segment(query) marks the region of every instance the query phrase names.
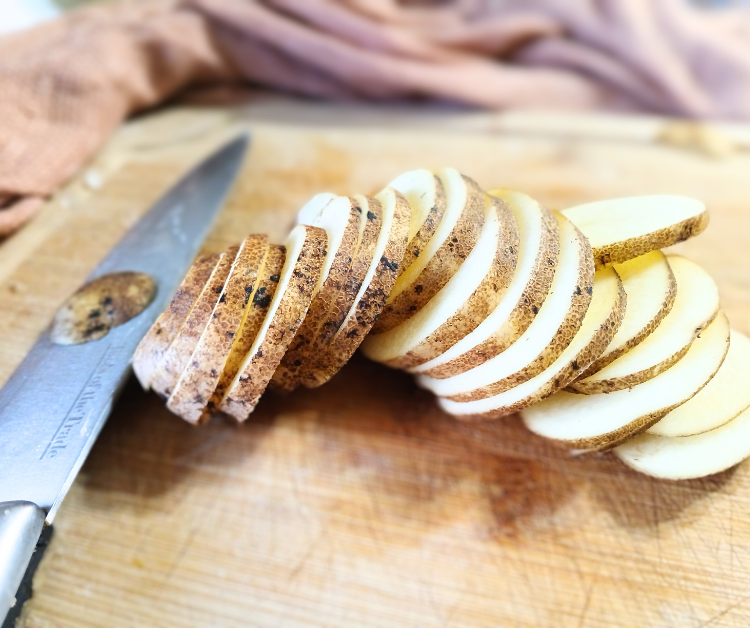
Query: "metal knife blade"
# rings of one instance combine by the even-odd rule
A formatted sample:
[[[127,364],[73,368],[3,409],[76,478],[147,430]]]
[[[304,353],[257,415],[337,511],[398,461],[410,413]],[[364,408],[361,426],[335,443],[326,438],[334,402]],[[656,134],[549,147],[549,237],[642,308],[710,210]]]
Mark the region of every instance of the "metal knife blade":
[[[249,142],[247,135],[229,142],[190,171],[130,230],[93,272],[89,280],[115,271],[137,271],[149,274],[157,284],[157,296],[145,311],[130,321],[113,329],[102,339],[84,344],[65,346],[53,344],[46,331],[0,392],[0,502],[26,501],[38,505],[46,514],[46,522],[50,523],[106,420],[116,395],[128,376],[131,357],[138,343],[168,302],[198,251],[214,218],[222,206],[239,170]]]

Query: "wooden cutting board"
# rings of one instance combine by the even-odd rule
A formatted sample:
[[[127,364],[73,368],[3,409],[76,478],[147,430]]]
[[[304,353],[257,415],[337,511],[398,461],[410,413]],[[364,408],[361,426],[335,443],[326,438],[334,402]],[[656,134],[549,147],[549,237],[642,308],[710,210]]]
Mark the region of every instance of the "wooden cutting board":
[[[34,597],[23,610],[23,627],[91,626],[555,626],[749,626],[750,617],[750,464],[705,480],[675,483],[652,480],[629,470],[608,454],[575,459],[526,432],[516,417],[485,424],[460,423],[440,413],[430,395],[416,388],[409,377],[356,357],[328,386],[283,397],[267,395],[249,421],[240,427],[219,419],[197,429],[167,413],[158,399],[129,384],[55,521],[55,537],[34,579]],[[298,208],[315,192],[372,193],[406,169],[453,165],[486,186],[515,186],[554,208],[611,196],[666,192],[696,196],[710,204],[711,225],[702,237],[678,247],[714,274],[733,327],[750,333],[750,160],[747,128],[704,129],[656,119],[477,114],[314,105],[282,101],[262,101],[234,109],[178,108],[142,118],[125,126],[80,177],[60,192],[28,227],[0,245],[0,381],[5,381],[61,303],[120,236],[183,170],[240,128],[253,130],[253,148],[241,179],[204,248],[215,251],[257,230],[281,242]]]

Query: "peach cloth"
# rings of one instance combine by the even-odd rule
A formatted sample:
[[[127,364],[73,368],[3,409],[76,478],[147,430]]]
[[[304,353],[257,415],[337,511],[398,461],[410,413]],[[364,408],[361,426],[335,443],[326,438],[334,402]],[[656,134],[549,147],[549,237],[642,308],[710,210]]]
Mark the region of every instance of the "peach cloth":
[[[711,13],[690,7],[685,0],[430,0],[407,2],[396,0],[135,0],[72,12],[61,19],[0,39],[0,235],[9,233],[29,219],[42,199],[78,170],[122,120],[134,112],[154,106],[192,87],[248,82],[316,98],[382,100],[421,97],[487,108],[632,109],[699,118],[750,120],[750,11],[741,9]]]

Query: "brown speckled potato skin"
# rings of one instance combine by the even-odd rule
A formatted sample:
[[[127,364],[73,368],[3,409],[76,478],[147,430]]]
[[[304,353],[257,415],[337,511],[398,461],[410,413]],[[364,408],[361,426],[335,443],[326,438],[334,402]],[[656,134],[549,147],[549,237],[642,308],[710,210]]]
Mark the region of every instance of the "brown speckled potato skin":
[[[477,327],[502,299],[512,279],[517,264],[519,236],[515,218],[509,207],[502,200],[485,195],[472,180],[473,194],[479,197],[483,206],[485,202],[491,203],[498,213],[500,226],[495,258],[490,270],[470,297],[458,309],[458,311],[421,342],[404,354],[384,363],[393,368],[407,369],[431,360],[439,355]]]
[[[360,213],[356,208],[356,203],[350,198],[351,207],[348,220],[341,243],[337,251],[329,251],[329,255],[334,255],[334,260],[326,279],[313,299],[307,314],[294,339],[272,379],[271,385],[281,390],[290,391],[298,387],[304,378],[309,366],[318,359],[321,341],[320,336],[322,328],[331,328],[335,323],[336,316],[333,310],[337,299],[346,284],[355,253],[359,233]]]
[[[382,333],[394,328],[421,309],[433,296],[439,292],[457,271],[476,244],[484,223],[484,209],[483,194],[474,181],[464,176],[467,187],[467,194],[463,210],[452,231],[413,283],[386,305],[372,331],[373,335]],[[412,263],[415,259],[413,247],[409,247],[411,254],[403,263],[403,271],[406,267],[405,262]],[[445,204],[445,192],[441,182],[439,189]]]
[[[327,236],[325,230],[307,226],[305,240],[297,260],[287,260],[286,264],[294,264],[294,270],[287,285],[278,287],[284,290],[281,300],[268,329],[251,360],[230,387],[221,405],[221,410],[232,416],[239,421],[244,421],[254,409],[282,359],[304,319],[313,297],[327,252]]]
[[[228,387],[236,375],[251,347],[263,323],[279,283],[279,277],[286,258],[286,250],[284,246],[278,245],[270,245],[265,259],[247,305],[250,310],[245,313],[246,317],[236,337],[215,392],[207,407],[208,411],[215,411],[219,406]]]
[[[671,280],[668,292],[662,307],[655,317],[635,336],[626,343],[614,350],[606,352],[591,364],[579,377],[577,381],[582,380],[598,372],[618,358],[626,353],[639,344],[653,332],[663,319],[671,310],[675,300],[677,292],[677,284],[674,275],[670,269]],[[575,381],[571,386],[575,385]]]
[[[320,364],[316,370],[316,379],[312,388],[329,380],[352,356],[370,330],[385,305],[386,300],[396,280],[398,272],[398,263],[393,260],[401,260],[408,240],[411,208],[408,203],[399,193],[394,191],[396,198],[395,208],[387,243],[375,273],[366,290],[358,302],[353,305],[352,309],[356,314],[346,319],[331,342],[326,364]],[[382,209],[375,209],[380,202],[374,199],[369,199],[370,209],[377,215],[382,215]]]
[[[595,274],[593,259],[588,241],[574,225],[581,245],[579,252],[579,275],[577,285],[570,298],[570,307],[551,344],[545,347],[544,351],[531,361],[521,370],[501,380],[474,390],[446,397],[452,401],[466,402],[490,397],[501,393],[525,382],[539,374],[554,362],[569,345],[580,328],[591,301]],[[567,220],[563,215],[555,213],[560,220]]]
[[[240,247],[230,247],[220,258],[218,263],[173,342],[164,354],[162,362],[158,369],[154,372],[150,387],[166,401],[171,394],[210,319],[214,307],[222,292],[233,262]]]
[[[708,210],[699,215],[671,226],[643,236],[629,239],[594,248],[595,263],[597,270],[611,264],[624,262],[657,249],[665,248],[698,235],[707,227],[709,220]]]
[[[543,221],[541,243],[534,265],[531,278],[506,322],[484,341],[473,348],[450,361],[424,372],[423,374],[440,379],[463,373],[479,365],[501,353],[522,336],[526,330],[530,326],[548,295],[555,271],[559,252],[559,231],[557,221],[552,213],[543,208]]]
[[[510,405],[496,408],[491,411],[475,415],[455,417],[461,420],[487,420],[496,419],[517,412],[530,405],[548,397],[558,391],[564,388],[589,364],[603,351],[617,332],[624,316],[627,298],[621,281],[620,283],[618,295],[608,316],[585,347],[568,363],[558,372],[555,378],[536,390],[533,394]]]
[[[215,391],[241,323],[248,298],[256,283],[259,270],[268,249],[267,237],[263,235],[251,235],[243,241],[237,254],[222,292],[215,305],[209,321],[168,400],[167,406],[171,411],[189,422],[197,423],[208,418],[205,409]]]
[[[176,336],[186,319],[199,295],[208,281],[220,258],[220,254],[207,254],[199,257],[194,263],[180,285],[168,307],[159,317],[138,345],[133,358],[133,366],[134,372],[141,386],[147,391],[150,387],[151,377],[160,364],[166,351]]]
[[[358,197],[356,207],[361,212],[357,247],[346,282],[332,307],[328,317],[330,324],[322,328],[318,337],[317,359],[311,360],[305,371],[303,383],[307,388],[314,388],[328,381],[349,358],[342,360],[341,355],[335,351],[332,342],[353,307],[358,293],[364,281],[376,250],[378,238],[382,228],[383,210],[381,204],[374,199]]]

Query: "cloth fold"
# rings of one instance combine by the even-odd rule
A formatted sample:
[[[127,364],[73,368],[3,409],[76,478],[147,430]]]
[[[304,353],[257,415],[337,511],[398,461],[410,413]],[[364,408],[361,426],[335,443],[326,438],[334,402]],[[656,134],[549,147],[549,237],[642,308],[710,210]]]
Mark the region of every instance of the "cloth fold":
[[[41,200],[77,171],[127,115],[153,107],[192,87],[252,83],[314,98],[379,100],[429,98],[492,109],[533,107],[582,110],[600,109],[646,111],[696,118],[750,120],[750,9],[705,12],[676,0],[421,0],[131,0],[74,11],[56,21],[0,39],[0,235],[8,234],[29,219]]]

